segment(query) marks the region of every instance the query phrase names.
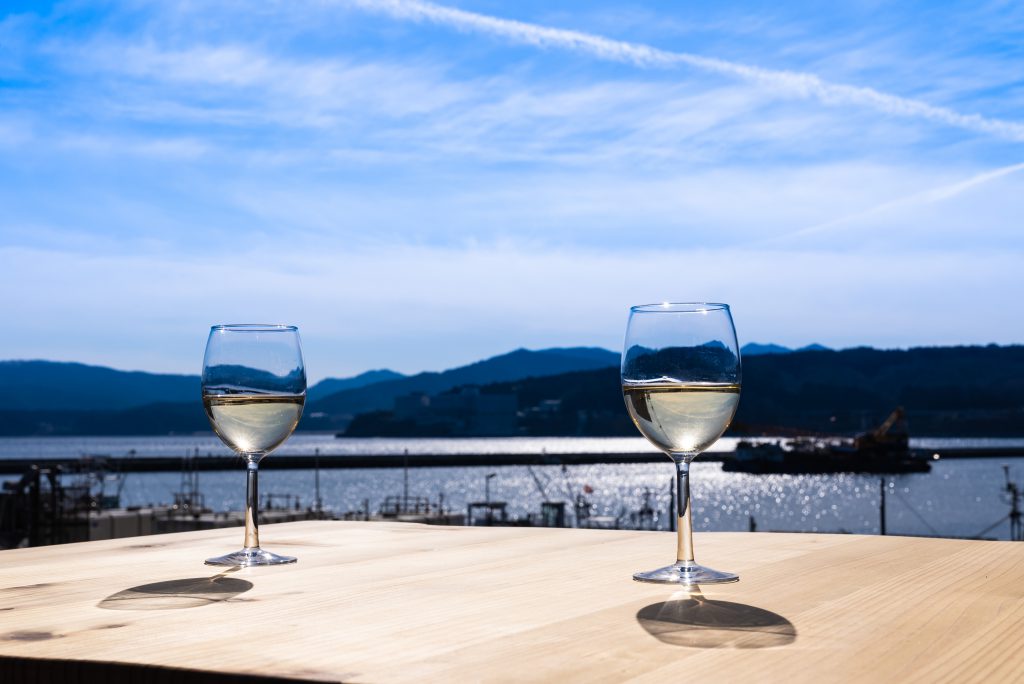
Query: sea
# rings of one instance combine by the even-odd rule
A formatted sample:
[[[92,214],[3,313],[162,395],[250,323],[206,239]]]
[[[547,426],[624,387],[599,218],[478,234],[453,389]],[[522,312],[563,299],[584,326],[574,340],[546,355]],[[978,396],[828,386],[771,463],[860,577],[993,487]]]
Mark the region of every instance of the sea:
[[[757,475],[723,472],[720,462],[696,459],[690,473],[696,531],[780,531],[875,534],[879,532],[881,492],[885,489],[885,522],[887,534],[996,539],[1010,539],[1008,479],[1024,488],[1024,458],[986,458],[934,459],[930,473],[882,476],[851,474],[811,475]],[[318,490],[323,507],[338,516],[365,510],[375,512],[388,495],[422,496],[453,511],[465,511],[469,501],[505,501],[510,518],[537,515],[542,501],[567,501],[568,524],[575,524],[573,502],[583,501],[592,515],[626,529],[646,525],[659,529],[669,529],[673,467],[667,457],[663,463],[523,466],[334,469],[308,470],[264,470],[260,477],[260,491],[303,507],[313,506]],[[516,437],[512,438],[337,438],[332,434],[297,434],[267,458],[319,452],[323,455],[477,453],[643,453],[655,451],[643,438]],[[0,458],[67,458],[81,455],[144,456],[231,454],[212,434],[208,436],[0,438]],[[132,473],[125,476],[120,495],[123,506],[144,506],[171,502],[183,483],[179,473]],[[216,511],[241,510],[245,504],[244,468],[237,472],[201,472],[198,482],[207,506]],[[921,449],[1004,447],[1024,452],[1024,439],[914,438],[910,446]],[[711,451],[730,451],[737,440],[723,437]],[[654,520],[637,516],[645,505],[655,511]]]

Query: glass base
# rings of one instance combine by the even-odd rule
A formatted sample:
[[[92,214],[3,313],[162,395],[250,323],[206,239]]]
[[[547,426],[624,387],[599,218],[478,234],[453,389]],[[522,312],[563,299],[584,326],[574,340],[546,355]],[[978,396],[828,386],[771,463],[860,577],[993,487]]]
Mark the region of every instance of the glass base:
[[[739,580],[739,576],[735,574],[719,571],[699,565],[692,562],[678,562],[672,565],[650,571],[635,573],[632,578],[636,581],[654,583],[691,585],[735,582]]]
[[[252,548],[245,548],[229,554],[205,560],[205,565],[243,567],[284,564],[297,562],[296,557],[278,555],[257,547]]]

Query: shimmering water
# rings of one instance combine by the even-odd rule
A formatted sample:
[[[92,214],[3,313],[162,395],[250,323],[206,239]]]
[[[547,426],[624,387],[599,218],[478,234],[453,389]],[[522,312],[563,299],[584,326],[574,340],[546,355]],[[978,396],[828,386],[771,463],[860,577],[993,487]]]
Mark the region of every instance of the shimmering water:
[[[691,479],[696,530],[747,530],[752,516],[759,530],[878,533],[880,476],[852,475],[753,475],[723,472],[719,463],[695,461]],[[468,501],[483,500],[485,475],[496,473],[489,486],[492,500],[507,500],[512,517],[536,513],[544,499],[572,501],[581,493],[593,504],[593,514],[618,517],[623,527],[632,526],[632,515],[646,498],[658,513],[656,527],[667,528],[672,464],[666,459],[665,464],[542,466],[531,469],[521,466],[434,468],[409,469],[409,495],[443,500],[450,509],[463,512]],[[1009,530],[1003,459],[977,458],[935,461],[931,473],[887,476],[887,531],[891,534],[916,534],[969,537],[987,530],[985,537],[1006,539]],[[391,453],[507,452],[635,452],[652,450],[641,438],[374,439],[342,440],[323,435],[295,435],[272,459],[320,448],[322,454]],[[66,457],[84,453],[121,455],[133,449],[141,455],[170,455],[199,452],[226,453],[226,449],[212,437],[163,437],[155,438],[66,438],[0,439],[0,457]],[[321,496],[325,506],[337,512],[361,509],[367,499],[373,512],[385,497],[403,492],[402,469],[324,470],[320,472]],[[168,502],[180,487],[180,476],[173,473],[129,474],[121,501],[126,505]],[[201,473],[200,486],[213,510],[240,510],[244,499],[244,472]],[[314,472],[269,470],[261,474],[261,492],[296,494],[304,507],[314,502]],[[1021,446],[1024,454],[1024,440],[933,440],[914,440],[919,448],[962,446]],[[1024,484],[1024,459],[1006,459],[1013,480]],[[718,448],[732,448],[731,440],[722,440]]]

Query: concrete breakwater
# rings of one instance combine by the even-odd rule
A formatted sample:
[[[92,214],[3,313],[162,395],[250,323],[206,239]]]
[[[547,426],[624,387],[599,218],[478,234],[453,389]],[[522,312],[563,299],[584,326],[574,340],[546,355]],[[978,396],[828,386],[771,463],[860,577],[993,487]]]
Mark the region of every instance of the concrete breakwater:
[[[662,453],[487,453],[312,455],[306,454],[272,455],[260,462],[260,469],[291,470],[359,468],[446,467],[498,465],[561,465],[664,462],[666,458]],[[204,472],[234,470],[244,467],[241,457],[234,455],[207,455],[191,457],[171,456],[112,456],[92,457],[102,460],[106,469],[118,472],[176,472],[187,470]],[[21,474],[34,465],[43,468],[80,468],[83,458],[17,458],[0,460],[0,474]],[[721,460],[723,453],[702,455],[703,460]]]
[[[315,455],[307,454],[272,455],[261,462],[260,469],[281,470],[401,468],[525,465],[576,465],[599,464],[659,463],[666,462],[666,456],[656,452],[596,453],[440,453]],[[0,474],[22,474],[32,467],[80,470],[84,459],[92,458],[103,461],[104,468],[110,471],[126,473],[146,473],[191,471],[204,472],[236,470],[243,467],[243,460],[236,455],[164,456],[101,456],[69,458],[18,458],[0,459]],[[941,458],[1003,457],[1024,457],[1024,448],[998,446],[931,449],[912,449],[915,455],[930,458],[937,454]],[[700,456],[700,461],[726,461],[732,458],[731,452],[708,452]]]

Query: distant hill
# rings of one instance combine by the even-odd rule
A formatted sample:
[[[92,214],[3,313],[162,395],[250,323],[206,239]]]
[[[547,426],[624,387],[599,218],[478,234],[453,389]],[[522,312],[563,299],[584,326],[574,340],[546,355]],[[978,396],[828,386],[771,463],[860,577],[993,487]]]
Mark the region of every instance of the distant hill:
[[[0,435],[135,435],[204,432],[210,429],[200,404],[200,376],[170,375],[123,371],[75,363],[40,361],[0,361]],[[353,378],[325,380],[311,387],[300,430],[335,430],[346,425],[348,415],[372,407],[391,408],[394,397],[416,391],[439,392],[459,385],[481,384],[533,375],[550,375],[574,370],[618,366],[619,354],[604,349],[583,347],[534,351],[520,350],[448,371],[407,377],[389,370],[369,371]],[[324,414],[324,410],[344,416],[340,419]]]
[[[772,343],[765,344],[755,343],[751,342],[746,344],[741,347],[741,355],[745,357],[772,354],[785,354],[792,353],[794,350],[790,348]],[[815,343],[811,343],[794,351],[831,351],[828,347]]]
[[[741,402],[733,428],[733,434],[766,434],[809,433],[851,434],[877,426],[895,406],[905,406],[912,435],[933,436],[1024,436],[1024,346],[992,347],[950,347],[887,351],[861,348],[838,351],[798,351],[750,356],[744,363]],[[514,394],[518,397],[521,429],[528,435],[637,435],[625,412],[616,367],[485,385],[482,393]],[[357,416],[350,427],[353,434],[402,434],[385,410]]]
[[[747,343],[741,347],[741,357],[760,355],[775,354],[780,354],[791,353],[791,349],[780,345],[774,344]]]
[[[849,432],[869,428],[896,405],[907,408],[911,430],[918,434],[1024,434],[1024,346],[988,346],[915,348],[908,350],[878,350],[866,347],[834,351],[810,351],[751,358],[744,364],[743,393],[738,420],[751,425],[780,425],[824,431]]]
[[[28,412],[97,411],[117,411],[161,403],[200,402],[200,377],[196,375],[161,374],[138,371],[125,371],[79,363],[38,360],[24,361],[0,361],[0,411]],[[341,390],[361,387],[379,382],[403,378],[402,374],[389,370],[371,370],[351,378],[328,378],[310,387],[307,394],[310,400],[324,397]]]
[[[440,373],[427,372],[395,380],[375,383],[367,386],[338,392],[312,403],[309,411],[331,415],[360,413],[366,411],[391,408],[396,397],[416,392],[435,394],[462,385],[480,385],[537,376],[549,376],[575,371],[619,366],[620,353],[592,347],[557,348],[534,351],[522,349]]]
[[[837,351],[817,350],[747,356],[743,366],[743,389],[734,434],[783,434],[790,431],[850,434],[877,425],[897,404],[905,407],[913,436],[1024,436],[1024,346],[940,347],[892,351],[860,348]],[[603,349],[515,351],[444,373],[427,373],[346,390],[309,404],[298,429],[340,429],[344,424],[321,409],[332,401],[339,413],[360,414],[353,424],[360,434],[397,434],[388,418],[394,397],[416,391],[437,394],[464,385],[479,385],[484,393],[517,394],[522,434],[549,435],[636,435],[626,414],[619,385],[618,354]],[[74,406],[71,392],[57,395],[65,406],[43,409],[0,407],[0,435],[153,435],[210,430],[198,400],[198,377],[126,373],[76,364],[48,364],[44,362],[0,362],[0,391],[9,403],[12,390],[8,379],[34,369],[33,378],[45,378],[53,366],[67,366],[86,379]],[[142,405],[123,406],[130,386],[123,376],[130,376],[161,397]],[[186,382],[180,402],[164,402],[168,391],[157,381],[168,378]],[[112,410],[97,405],[109,395],[123,405]],[[47,398],[45,382],[35,392]],[[50,385],[60,389],[59,379],[49,378]],[[13,365],[42,364],[10,370]]]
[[[381,382],[400,379],[407,376],[388,369],[380,369],[365,372],[353,377],[341,379],[335,378],[327,378],[315,384],[307,390],[307,401],[313,401],[318,400],[340,391],[357,388]]]
[[[115,370],[110,368],[74,363],[32,360],[28,361],[0,361],[0,410],[106,410],[119,410],[162,402],[200,401],[200,376],[164,374]]]
[[[212,433],[201,402],[195,399],[187,402],[161,403],[115,410],[0,410],[0,436],[49,436],[154,435]]]

